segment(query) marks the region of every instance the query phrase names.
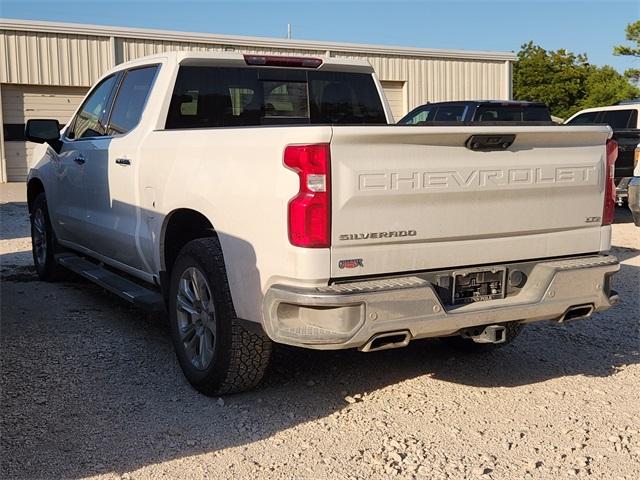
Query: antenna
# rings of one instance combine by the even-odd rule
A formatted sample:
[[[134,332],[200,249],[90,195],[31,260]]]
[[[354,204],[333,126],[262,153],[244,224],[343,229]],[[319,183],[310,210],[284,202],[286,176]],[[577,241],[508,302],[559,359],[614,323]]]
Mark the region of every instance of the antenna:
[[[287,25],[287,39],[289,39],[290,40],[292,36],[292,32],[291,25],[289,22]]]

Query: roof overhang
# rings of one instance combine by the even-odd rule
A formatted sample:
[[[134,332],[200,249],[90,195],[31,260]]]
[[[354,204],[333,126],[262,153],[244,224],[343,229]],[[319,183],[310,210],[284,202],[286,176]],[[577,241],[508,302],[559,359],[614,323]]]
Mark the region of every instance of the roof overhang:
[[[511,52],[502,52],[438,49],[394,46],[284,39],[278,38],[227,35],[122,27],[40,21],[8,19],[0,19],[0,30],[47,32],[60,34],[115,37],[162,41],[192,42],[233,47],[258,47],[323,51],[339,53],[353,53],[369,56],[382,55],[480,60],[503,61],[516,61],[516,54]]]

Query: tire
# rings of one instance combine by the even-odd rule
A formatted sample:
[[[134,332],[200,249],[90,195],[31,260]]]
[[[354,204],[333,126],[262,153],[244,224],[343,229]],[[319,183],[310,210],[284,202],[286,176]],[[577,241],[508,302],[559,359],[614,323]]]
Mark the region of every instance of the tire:
[[[241,392],[255,387],[262,379],[269,365],[272,349],[271,341],[259,328],[253,329],[245,327],[246,323],[237,319],[233,305],[225,269],[221,247],[216,237],[192,240],[182,248],[172,269],[169,293],[169,318],[172,339],[179,363],[187,379],[196,390],[208,396]]]
[[[504,342],[496,344],[490,343],[477,343],[470,339],[459,335],[447,337],[442,337],[439,339],[448,346],[454,349],[462,352],[471,353],[491,352],[510,343],[519,335],[523,328],[522,324],[515,322],[505,323],[506,331],[506,338]]]
[[[45,193],[41,192],[35,199],[30,214],[32,249],[34,264],[37,274],[41,280],[51,282],[63,279],[68,276],[68,272],[55,261],[55,254],[59,248],[51,224],[46,199]]]

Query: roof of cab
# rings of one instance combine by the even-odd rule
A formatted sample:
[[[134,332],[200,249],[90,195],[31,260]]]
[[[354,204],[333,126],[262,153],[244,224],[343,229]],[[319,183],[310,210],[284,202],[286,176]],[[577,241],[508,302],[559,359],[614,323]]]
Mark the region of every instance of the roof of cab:
[[[223,66],[247,66],[244,55],[236,52],[205,52],[183,51],[172,51],[141,57],[118,65],[112,69],[109,73],[129,68],[152,63],[160,63],[171,62],[179,64],[197,65],[208,64],[215,64]],[[322,64],[316,70],[331,70],[373,73],[374,71],[370,63],[365,60],[328,57],[324,57],[294,54],[280,57],[318,58],[322,60]],[[267,57],[278,57],[281,55],[263,55]],[[291,67],[271,67],[274,68],[293,68]],[[259,54],[251,54],[254,56],[262,56]]]

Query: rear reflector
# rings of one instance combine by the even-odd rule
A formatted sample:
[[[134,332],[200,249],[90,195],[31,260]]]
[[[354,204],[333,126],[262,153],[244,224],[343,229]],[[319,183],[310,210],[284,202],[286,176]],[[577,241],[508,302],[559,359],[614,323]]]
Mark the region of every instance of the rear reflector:
[[[616,190],[614,183],[615,162],[618,155],[618,143],[612,139],[608,139],[606,146],[605,186],[605,191],[603,212],[602,219],[602,225],[609,225],[613,222],[615,214]]]
[[[317,68],[322,65],[323,61],[322,59],[309,57],[299,57],[277,56],[251,55],[244,55],[244,59],[247,65],[266,66],[300,68]]]
[[[288,231],[290,243],[295,246],[310,248],[330,248],[331,201],[330,194],[330,153],[329,144],[313,144],[311,145],[291,145],[286,147],[284,153],[284,165],[298,174],[300,182],[298,194],[288,202]]]

